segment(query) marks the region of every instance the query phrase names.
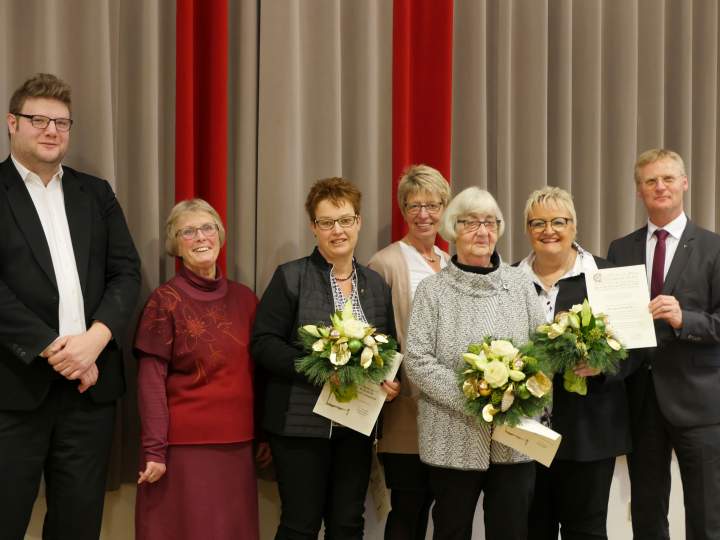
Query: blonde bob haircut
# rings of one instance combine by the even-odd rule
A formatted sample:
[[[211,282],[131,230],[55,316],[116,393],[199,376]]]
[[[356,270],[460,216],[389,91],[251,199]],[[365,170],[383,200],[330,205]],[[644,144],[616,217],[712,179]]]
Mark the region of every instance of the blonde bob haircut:
[[[572,196],[569,192],[561,188],[552,186],[547,186],[541,189],[533,191],[526,202],[524,214],[525,224],[527,230],[528,224],[533,207],[543,205],[552,205],[560,207],[567,211],[572,219],[573,223],[577,226],[577,218]]]
[[[225,240],[225,229],[218,213],[209,203],[202,199],[198,198],[184,200],[176,204],[172,209],[166,221],[165,228],[166,233],[165,246],[166,252],[171,256],[178,256],[177,239],[178,222],[184,214],[194,212],[200,212],[209,214],[212,218],[218,229],[218,234],[221,248],[224,244]]]
[[[399,183],[397,191],[397,199],[398,205],[403,215],[405,215],[405,206],[408,198],[413,195],[424,193],[439,197],[443,206],[447,207],[451,194],[450,188],[448,182],[439,171],[427,165],[421,164],[416,164],[409,167],[404,171]]]
[[[495,199],[488,191],[475,187],[471,187],[462,191],[453,198],[443,214],[439,230],[440,235],[448,242],[454,242],[457,238],[457,220],[472,216],[480,218],[486,216],[493,216],[500,221],[498,232],[498,238],[500,238],[504,232],[505,225],[502,213]]]
[[[649,164],[656,162],[663,159],[670,159],[675,162],[679,168],[681,176],[686,177],[685,167],[683,159],[678,153],[668,149],[658,148],[648,150],[640,154],[635,164],[634,171],[634,176],[636,184],[639,184],[641,180],[640,174],[642,168]]]

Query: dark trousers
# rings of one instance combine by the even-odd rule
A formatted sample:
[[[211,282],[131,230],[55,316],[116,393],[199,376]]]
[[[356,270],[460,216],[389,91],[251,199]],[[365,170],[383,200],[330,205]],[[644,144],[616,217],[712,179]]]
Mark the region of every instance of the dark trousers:
[[[276,472],[281,503],[281,519],[275,538],[281,540],[317,539],[323,520],[326,540],[362,539],[364,527],[364,503],[367,491],[370,471],[372,439],[349,429],[335,427],[331,439],[280,436],[271,434],[270,443]]]
[[[384,536],[384,540],[425,540],[430,508],[434,499],[429,482],[429,466],[421,462],[417,454],[405,454],[383,453],[381,457],[384,465],[386,484],[391,491],[391,510],[387,518]]]
[[[47,397],[38,409],[31,411],[0,411],[0,518],[0,540],[23,540],[43,473],[45,478],[47,509],[43,527],[43,540],[96,540],[100,536],[108,460],[114,426],[115,404],[96,405],[85,395],[77,392],[77,382],[58,380],[52,385]]]
[[[472,471],[430,467],[430,484],[435,497],[435,504],[432,511],[434,527],[433,540],[471,540],[473,519],[480,494],[484,493],[483,505],[485,525],[485,538],[493,540],[527,540],[527,518],[532,498],[535,478],[535,463],[525,463],[501,465],[492,464],[487,471]]]
[[[528,522],[528,539],[533,540],[557,540],[559,529],[563,540],[607,540],[607,518],[608,502],[615,462],[615,457],[595,461],[585,462],[562,460],[555,460],[549,468],[536,463],[536,476],[535,491]]]
[[[686,540],[720,539],[720,425],[689,427],[678,427],[669,424],[659,409],[650,370],[641,375],[648,376],[640,420],[633,425],[633,451],[628,460],[631,484],[631,505],[633,532],[635,540],[666,540],[670,538],[667,518],[671,485],[670,466],[672,449],[676,453],[683,486],[686,536]]]

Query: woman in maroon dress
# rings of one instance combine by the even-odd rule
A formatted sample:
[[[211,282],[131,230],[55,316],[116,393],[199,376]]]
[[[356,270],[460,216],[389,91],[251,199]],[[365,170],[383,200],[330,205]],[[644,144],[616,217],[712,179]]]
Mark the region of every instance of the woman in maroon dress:
[[[208,203],[198,198],[177,203],[166,222],[166,250],[181,260],[182,264],[176,276],[152,292],[139,321],[134,350],[139,360],[138,391],[142,431],[142,453],[136,509],[136,539],[143,540],[212,538],[216,539],[258,539],[257,497],[253,453],[253,367],[248,347],[257,301],[251,290],[224,277],[215,263],[226,234],[219,215]]]

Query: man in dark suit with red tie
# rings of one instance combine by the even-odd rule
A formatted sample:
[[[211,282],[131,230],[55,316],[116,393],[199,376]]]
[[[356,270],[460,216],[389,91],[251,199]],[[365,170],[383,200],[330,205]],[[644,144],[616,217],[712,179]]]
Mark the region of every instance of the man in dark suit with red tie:
[[[636,190],[647,210],[648,222],[646,226],[611,243],[607,259],[618,265],[646,264],[651,291],[650,310],[655,321],[657,348],[636,351],[635,357],[640,366],[627,380],[634,450],[629,457],[632,520],[634,539],[669,539],[668,515],[671,451],[675,451],[680,468],[684,495],[686,538],[692,540],[720,538],[720,236],[699,227],[687,218],[683,209],[683,197],[689,186],[682,158],[675,151],[655,149],[640,154],[635,167]]]
[[[42,538],[56,540],[96,540],[100,533],[106,474],[113,431],[116,401],[125,389],[122,356],[119,345],[135,305],[139,287],[139,260],[120,207],[108,182],[61,165],[68,147],[72,124],[69,86],[53,75],[39,74],[26,81],[11,97],[7,121],[11,154],[0,167],[0,540],[21,540],[25,534],[42,475],[45,479],[47,507]]]

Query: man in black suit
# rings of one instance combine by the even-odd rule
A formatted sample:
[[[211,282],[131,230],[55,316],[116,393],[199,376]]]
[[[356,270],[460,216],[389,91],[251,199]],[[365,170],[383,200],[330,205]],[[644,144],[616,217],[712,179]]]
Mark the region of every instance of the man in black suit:
[[[647,209],[648,221],[646,226],[625,237],[611,242],[607,259],[619,265],[646,264],[651,291],[650,310],[655,321],[657,348],[638,351],[639,368],[627,381],[632,423],[633,451],[629,457],[633,533],[635,539],[669,539],[667,514],[669,504],[671,451],[675,451],[680,468],[684,495],[686,538],[692,540],[720,538],[720,236],[701,228],[688,220],[683,210],[683,197],[689,186],[682,159],[677,153],[662,148],[642,153],[635,164],[636,193]]]
[[[135,304],[139,286],[139,260],[119,204],[107,182],[61,165],[68,147],[71,124],[70,87],[53,75],[39,74],[26,81],[11,97],[7,121],[12,155],[0,164],[0,395],[0,540],[23,539],[43,472],[45,477],[47,508],[43,530],[43,539],[91,540],[99,538],[107,467],[113,429],[116,400],[125,388],[121,353],[118,346]]]

